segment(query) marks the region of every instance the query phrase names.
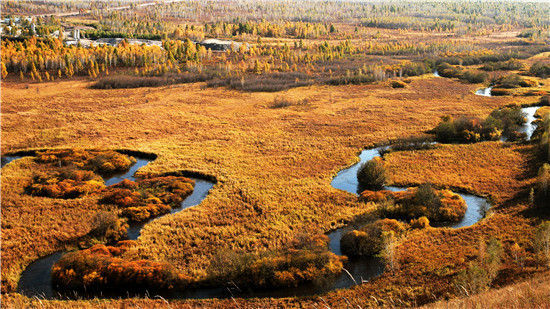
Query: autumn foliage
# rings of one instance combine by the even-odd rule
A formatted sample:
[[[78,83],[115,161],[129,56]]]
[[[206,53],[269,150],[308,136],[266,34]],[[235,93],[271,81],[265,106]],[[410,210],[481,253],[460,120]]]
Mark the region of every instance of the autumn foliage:
[[[108,246],[99,244],[87,249],[69,253],[63,256],[52,268],[52,280],[55,286],[62,287],[62,291],[106,289],[104,290],[123,288],[127,290],[138,289],[145,289],[153,291],[169,289],[182,283],[182,278],[178,276],[173,267],[167,263],[162,263],[146,260],[130,260],[119,257],[130,249],[136,244],[132,241],[123,241],[114,246]]]
[[[32,195],[56,198],[77,198],[87,194],[98,192],[105,187],[103,180],[100,176],[90,171],[73,169],[68,168],[64,168],[60,171],[52,173],[42,173],[34,176],[32,182],[27,188],[27,193]]]
[[[325,236],[311,235],[296,243],[291,241],[291,248],[279,251],[267,251],[254,254],[241,253],[222,249],[217,252],[209,269],[209,281],[222,283],[231,280],[241,287],[252,288],[292,287],[307,282],[319,282],[339,274],[342,270],[344,258],[326,250],[326,241]]]
[[[119,183],[108,187],[103,194],[101,201],[102,203],[113,204],[122,209],[122,215],[128,218],[132,221],[139,222],[167,213],[174,207],[178,206],[186,197],[192,193],[194,184],[192,180],[184,177],[166,176],[146,179],[135,182],[126,179]]]
[[[36,161],[40,163],[48,163],[60,166],[68,166],[80,169],[89,170],[99,174],[103,176],[107,176],[115,173],[127,171],[136,161],[134,157],[127,156],[115,151],[109,150],[93,150],[71,149],[64,149],[62,150],[52,150],[38,151],[36,155]]]
[[[449,190],[436,190],[428,185],[415,188],[410,188],[405,191],[394,192],[385,190],[381,191],[372,191],[366,190],[361,193],[360,198],[365,201],[376,202],[389,201],[389,203],[381,203],[382,207],[381,211],[388,216],[393,217],[410,219],[425,216],[431,221],[438,222],[456,222],[462,219],[466,211],[467,206],[464,200],[457,194]]]
[[[380,253],[383,249],[384,243],[383,234],[386,232],[393,232],[395,236],[400,236],[406,231],[406,224],[400,222],[394,219],[381,219],[364,226],[358,230],[352,230],[344,235],[341,240],[341,249],[343,253],[349,256],[371,256]]]

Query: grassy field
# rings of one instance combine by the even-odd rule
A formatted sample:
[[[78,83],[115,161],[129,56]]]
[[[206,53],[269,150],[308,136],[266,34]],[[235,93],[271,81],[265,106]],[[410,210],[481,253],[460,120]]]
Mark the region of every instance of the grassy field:
[[[432,129],[443,115],[485,117],[496,107],[511,104],[529,104],[537,101],[532,97],[479,97],[472,93],[478,86],[426,75],[413,79],[406,89],[393,89],[386,83],[358,86],[313,86],[276,93],[245,93],[223,89],[203,89],[200,84],[126,90],[92,90],[84,80],[36,84],[4,83],[2,91],[2,148],[4,153],[23,149],[44,147],[121,148],[152,152],[160,156],[143,170],[150,172],[192,170],[210,174],[221,180],[199,207],[164,217],[145,227],[133,254],[156,261],[169,262],[189,277],[204,278],[210,259],[221,248],[252,252],[285,247],[301,230],[313,234],[324,233],[369,210],[353,196],[332,188],[329,183],[337,171],[355,161],[358,151],[366,146]],[[331,293],[323,299],[332,304],[341,304],[350,298],[361,304],[378,303],[365,295],[375,295],[382,302],[396,297],[411,304],[425,302],[429,293],[442,296],[440,269],[447,269],[450,274],[464,265],[464,255],[471,254],[479,237],[497,233],[500,237],[527,244],[531,227],[530,220],[515,217],[517,211],[504,206],[483,223],[471,228],[456,230],[427,230],[406,239],[407,245],[398,246],[406,266],[400,271],[353,289]],[[101,208],[92,197],[64,201],[21,195],[22,187],[28,182],[34,163],[26,159],[5,167],[2,174],[3,288],[13,289],[24,266],[36,258],[64,248],[67,240],[87,234],[89,227],[76,223],[94,215]],[[484,143],[466,146],[442,146],[426,152],[399,152],[388,155],[391,181],[395,183],[430,181],[441,186],[452,186],[494,197],[501,206],[520,192],[531,182],[532,173],[525,174],[529,159],[529,146],[502,147],[497,143]],[[274,109],[269,107],[280,97],[296,102],[306,99],[307,103]],[[251,305],[292,304],[295,300],[254,300]],[[443,249],[446,253],[442,264],[426,265],[432,257],[439,256]],[[205,304],[199,300],[180,303],[186,306]],[[420,255],[417,251],[426,243],[432,248]],[[215,306],[232,303],[228,300],[208,304]],[[510,229],[499,231],[500,224],[510,224]],[[14,304],[22,300],[9,297]]]

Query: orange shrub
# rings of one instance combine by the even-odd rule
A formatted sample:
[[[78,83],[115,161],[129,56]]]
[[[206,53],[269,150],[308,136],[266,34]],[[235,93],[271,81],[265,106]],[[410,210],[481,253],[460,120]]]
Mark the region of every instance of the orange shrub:
[[[93,150],[71,149],[65,149],[63,150],[52,150],[38,151],[36,155],[36,161],[40,163],[53,163],[62,166],[73,166],[80,169],[90,170],[103,175],[107,175],[128,170],[137,160],[133,157],[124,155],[115,151],[109,150]]]
[[[430,221],[443,222],[456,222],[462,219],[466,211],[467,206],[464,200],[458,195],[449,190],[436,190],[427,188],[431,201],[428,201],[419,199],[419,188],[409,188],[405,191],[394,192],[390,191],[365,191],[361,193],[360,198],[365,201],[372,202],[383,202],[385,199],[393,202],[384,204],[382,211],[386,216],[404,218],[417,218],[425,215]]]
[[[32,195],[49,197],[54,198],[77,198],[84,195],[100,191],[105,186],[102,178],[90,171],[86,171],[71,169],[64,169],[60,171],[52,174],[46,174],[46,173],[35,175],[31,183],[27,188],[27,192]]]
[[[410,224],[411,228],[416,229],[423,229],[429,227],[429,220],[427,217],[423,216],[417,219],[412,219],[410,222]]]
[[[186,283],[170,264],[143,260],[127,260],[119,257],[135,244],[131,241],[120,242],[115,246],[96,245],[88,249],[69,253],[63,256],[52,268],[52,280],[55,286],[64,290],[99,290],[110,289],[141,290],[145,289],[154,291],[170,289]]]
[[[221,250],[217,252],[210,266],[208,279],[209,283],[223,283],[231,280],[241,287],[261,288],[280,287],[293,287],[306,282],[318,282],[339,274],[342,270],[344,258],[326,250],[326,237],[319,237],[319,235],[308,235],[302,239],[291,242],[292,248],[279,251],[270,251],[252,254],[248,253],[238,253],[232,250]]]
[[[140,180],[137,182],[126,180],[107,188],[101,201],[102,203],[113,204],[123,209],[122,215],[128,218],[132,221],[141,222],[168,212],[174,207],[180,204],[186,197],[192,193],[194,183],[189,179],[184,177],[168,176],[163,177],[156,177]]]
[[[392,231],[395,235],[399,236],[403,234],[406,228],[405,224],[393,219],[382,219],[366,225],[359,230],[354,230],[347,233],[341,238],[341,249],[343,253],[349,256],[371,256],[379,253],[383,248],[383,233]]]

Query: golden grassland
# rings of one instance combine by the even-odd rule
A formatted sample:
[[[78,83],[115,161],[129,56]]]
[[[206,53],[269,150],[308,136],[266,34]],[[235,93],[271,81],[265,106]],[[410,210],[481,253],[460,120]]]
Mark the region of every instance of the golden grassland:
[[[468,297],[455,299],[448,301],[441,301],[425,306],[425,308],[544,308],[548,306],[548,302],[550,298],[550,278],[547,272],[542,275],[525,281],[501,288],[495,289]]]
[[[472,93],[480,85],[467,85],[449,79],[424,76],[412,80],[406,88],[392,89],[387,83],[358,86],[314,86],[275,93],[245,93],[221,89],[203,89],[197,84],[126,90],[93,90],[83,81],[56,82],[26,86],[18,83],[4,83],[2,89],[2,153],[21,149],[45,147],[124,148],[157,153],[159,158],[142,169],[147,172],[163,172],[177,170],[193,170],[213,175],[220,181],[200,206],[158,219],[144,228],[132,254],[154,261],[171,263],[184,274],[197,278],[204,277],[210,258],[217,249],[231,249],[251,252],[282,248],[301,231],[319,235],[369,210],[352,195],[332,188],[329,183],[337,171],[356,160],[356,155],[362,147],[395,138],[409,136],[433,128],[443,115],[485,117],[496,107],[512,104],[530,104],[537,101],[535,97],[479,97]],[[403,266],[400,270],[358,287],[328,294],[322,299],[335,306],[345,304],[349,299],[363,305],[397,297],[411,304],[449,295],[441,273],[443,269],[451,274],[465,265],[466,255],[475,251],[479,238],[494,235],[527,246],[532,229],[530,220],[517,216],[517,211],[498,212],[477,226],[458,230],[432,229],[417,232],[398,247]],[[7,165],[2,171],[2,221],[3,289],[14,288],[21,270],[37,257],[62,249],[67,240],[86,234],[89,228],[82,224],[102,207],[95,198],[61,200],[26,196],[21,193],[35,165],[29,158]],[[393,183],[427,180],[442,186],[455,186],[481,193],[494,195],[500,204],[518,193],[530,180],[516,181],[524,175],[529,159],[529,146],[502,147],[497,143],[483,143],[466,146],[441,146],[430,152],[449,163],[433,167],[416,152],[390,154],[387,159]],[[297,306],[323,302],[318,296],[310,299],[254,300],[236,300],[245,306]],[[234,305],[232,300],[210,301],[177,301],[177,306],[190,307],[205,305],[221,307]],[[307,99],[309,104],[278,109],[268,108],[280,96],[295,100]],[[165,305],[161,300],[124,300],[121,305]],[[6,300],[15,306],[28,301],[10,295]],[[92,301],[66,303],[90,307]],[[442,264],[430,263],[443,253]],[[101,304],[114,304],[118,301],[100,301]],[[51,301],[46,306],[56,306],[59,302]],[[501,230],[502,224],[509,224],[510,228]]]
[[[497,141],[462,145],[440,144],[434,149],[424,150],[391,152],[385,157],[390,177],[390,183],[402,185],[410,183],[412,178],[416,182],[429,182],[442,187],[455,187],[467,191],[494,198],[497,203],[501,203],[512,198],[520,192],[528,189],[533,183],[536,172],[531,161],[535,159],[532,146],[509,145]]]

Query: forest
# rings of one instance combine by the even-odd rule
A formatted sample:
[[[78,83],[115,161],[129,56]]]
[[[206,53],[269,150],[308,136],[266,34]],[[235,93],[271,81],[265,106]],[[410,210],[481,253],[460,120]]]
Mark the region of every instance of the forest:
[[[10,308],[93,308],[97,307],[184,308],[336,308],[349,307],[524,308],[549,306],[550,257],[550,7],[544,2],[503,1],[493,2],[459,0],[431,2],[385,0],[370,2],[305,0],[153,1],[22,0],[1,2],[1,215],[2,265],[0,273],[3,305]]]

